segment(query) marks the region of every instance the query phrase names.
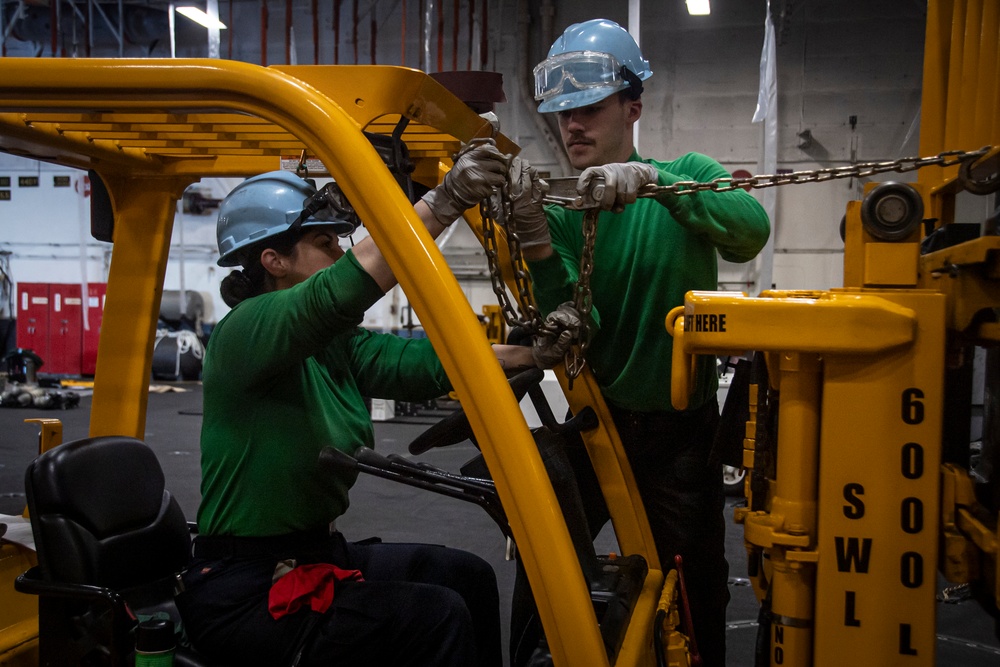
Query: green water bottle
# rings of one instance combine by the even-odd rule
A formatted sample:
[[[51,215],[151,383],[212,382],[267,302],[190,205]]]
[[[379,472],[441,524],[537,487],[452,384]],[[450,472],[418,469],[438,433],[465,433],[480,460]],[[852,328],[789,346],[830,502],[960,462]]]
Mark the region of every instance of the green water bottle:
[[[173,667],[176,644],[174,633],[174,625],[171,620],[146,620],[139,624],[136,634],[136,646],[135,667]]]

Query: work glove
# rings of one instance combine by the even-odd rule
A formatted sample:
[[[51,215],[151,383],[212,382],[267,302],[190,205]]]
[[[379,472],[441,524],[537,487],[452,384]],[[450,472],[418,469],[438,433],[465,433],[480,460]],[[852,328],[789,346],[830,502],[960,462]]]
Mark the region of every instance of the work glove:
[[[498,150],[491,141],[466,145],[455,157],[453,167],[445,175],[441,183],[424,195],[422,199],[439,223],[447,227],[467,210],[481,201],[490,197],[494,190],[505,184],[509,159]]]
[[[641,162],[628,162],[626,163],[613,163],[585,169],[580,176],[577,183],[577,191],[580,195],[574,203],[579,206],[583,206],[591,200],[602,209],[619,213],[624,210],[625,205],[633,203],[637,198],[638,191],[644,186],[658,183],[659,172],[654,166]],[[604,178],[603,192],[598,188],[595,192],[591,191],[592,182],[599,178]]]
[[[543,207],[543,199],[547,191],[547,186],[527,160],[514,156],[509,172],[510,176],[511,220],[507,220],[508,230],[516,233],[521,248],[551,245],[551,238],[547,221]]]
[[[562,361],[573,344],[579,340],[582,324],[582,319],[572,302],[565,302],[559,306],[546,317],[542,325],[541,330],[535,337],[532,344],[532,356],[537,366],[544,369],[553,367]]]

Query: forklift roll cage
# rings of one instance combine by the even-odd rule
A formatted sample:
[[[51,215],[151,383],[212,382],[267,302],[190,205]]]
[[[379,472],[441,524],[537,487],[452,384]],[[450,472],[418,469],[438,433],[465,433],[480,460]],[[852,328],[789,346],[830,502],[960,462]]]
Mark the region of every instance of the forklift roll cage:
[[[96,233],[114,241],[96,370],[89,435],[143,436],[155,331],[177,200],[188,186],[205,177],[247,177],[278,168],[282,159],[318,159],[346,194],[389,263],[439,355],[468,416],[492,474],[534,591],[553,658],[558,665],[608,665],[588,589],[557,501],[525,421],[477,319],[447,264],[370,138],[372,134],[402,139],[414,168],[410,178],[428,187],[436,185],[462,142],[494,135],[493,127],[431,77],[417,70],[384,66],[261,66],[221,60],[41,59],[0,59],[0,151],[81,169],[96,175],[113,212],[113,229],[96,219]],[[642,555],[650,566],[616,661],[618,665],[648,664],[654,616],[664,582],[642,506],[632,491],[631,474],[612,428],[601,426],[586,437],[600,472],[623,553]],[[612,423],[595,384],[589,375],[577,382],[569,403],[578,409],[595,405],[603,425]],[[508,138],[496,135],[497,147],[510,154],[519,150]],[[477,212],[469,211],[473,230],[480,229]]]

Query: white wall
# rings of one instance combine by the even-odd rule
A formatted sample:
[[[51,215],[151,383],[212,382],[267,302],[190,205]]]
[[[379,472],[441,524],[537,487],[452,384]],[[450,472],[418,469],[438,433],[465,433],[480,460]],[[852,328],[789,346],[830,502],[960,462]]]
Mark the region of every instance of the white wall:
[[[917,155],[925,3],[918,0],[814,0],[790,4],[791,13],[778,19],[779,169],[801,170]],[[640,153],[665,160],[693,150],[713,155],[729,169],[760,173],[761,126],[750,123],[756,105],[765,8],[765,0],[713,0],[711,17],[688,17],[682,0],[648,0],[641,5],[641,46],[655,74],[647,83],[639,139]],[[0,202],[0,250],[9,250],[12,275],[19,281],[76,282],[85,274],[90,281],[105,279],[110,246],[88,238],[82,264],[80,232],[87,213],[74,189],[53,189],[50,175],[74,172],[0,154],[0,175],[10,175],[14,181],[12,202]],[[603,15],[628,25],[627,2],[489,0],[488,67],[504,73],[507,102],[496,107],[504,131],[523,147],[524,155],[541,169],[562,176],[559,159],[544,139],[517,73],[532,68],[567,24]],[[843,255],[838,226],[848,200],[859,197],[862,185],[856,180],[778,188],[773,283],[780,289],[826,289],[841,284]],[[214,216],[178,215],[165,287],[171,289],[183,288],[201,291],[211,298],[210,322],[227,311],[216,295],[224,271],[215,266]],[[256,1],[234,4],[233,57],[259,64],[260,13]],[[376,3],[379,64],[401,62],[400,3]],[[405,64],[413,66],[429,51],[431,68],[436,70],[437,40],[422,42],[414,3],[408,3]],[[296,60],[302,64],[313,62],[309,2],[296,0]],[[389,296],[371,312],[369,326],[395,328],[405,319],[405,298]],[[722,264],[720,280],[724,289],[756,290],[754,266]],[[270,8],[268,64],[284,63],[284,13]],[[206,56],[202,34],[179,19],[178,56]],[[496,300],[487,281],[469,279],[461,281],[475,311]],[[354,34],[348,10],[341,17],[340,63],[354,63]],[[331,7],[321,7],[321,62],[332,63]],[[445,254],[465,258],[477,244],[472,234],[465,230],[449,239]],[[357,35],[359,63],[369,63],[371,17],[363,15]],[[37,45],[8,39],[8,55],[49,55],[47,41]],[[170,55],[163,42],[150,49],[129,45],[125,56]],[[469,47],[463,3],[458,69],[464,69]],[[17,175],[42,173],[41,186],[31,191],[16,187]],[[445,69],[452,69],[450,2],[446,3]],[[212,197],[221,197],[236,181],[203,184]],[[477,14],[472,47],[478,60],[480,18]],[[810,130],[813,144],[801,149],[799,133]],[[220,0],[220,15],[227,20],[229,4]],[[221,51],[228,54],[228,34],[223,30]],[[117,47],[105,45],[103,55],[117,55]],[[913,175],[895,176],[899,180],[913,180]],[[547,24],[546,6],[554,10]]]
[[[880,161],[918,154],[920,88],[926,2],[890,0],[814,0],[787,5],[794,8],[787,17],[775,17],[778,28],[777,65],[779,102],[778,169],[795,171],[842,166],[854,161]],[[666,159],[694,150],[716,157],[730,172],[740,169],[759,174],[762,128],[751,122],[757,103],[765,5],[763,1],[713,0],[711,17],[690,17],[680,2],[644,2],[641,15],[641,47],[655,75],[646,83],[639,141],[640,154]],[[773,284],[780,289],[826,289],[842,284],[843,245],[839,236],[839,224],[849,200],[860,198],[862,185],[856,179],[778,188],[774,225],[775,247]],[[627,3],[594,13],[594,2],[559,3],[555,35],[568,23],[603,15],[627,25]],[[527,156],[541,168],[558,170],[558,164],[527,122],[515,123]],[[721,264],[722,288],[747,290],[747,281],[756,278],[753,267]],[[798,148],[803,130],[811,131],[812,146]],[[915,180],[915,176],[896,175],[897,180]],[[521,110],[515,103],[503,108]],[[858,117],[852,130],[850,116]]]
[[[89,233],[89,202],[82,194],[84,172],[29,160],[0,153],[0,176],[10,178],[10,200],[0,202],[0,250],[9,252],[10,273],[14,282],[102,282],[107,278],[106,268],[110,258],[111,245],[94,240]],[[19,187],[21,177],[38,178],[38,187]],[[69,177],[69,187],[55,187],[55,177]],[[6,312],[9,304],[0,304],[0,317],[14,317]]]

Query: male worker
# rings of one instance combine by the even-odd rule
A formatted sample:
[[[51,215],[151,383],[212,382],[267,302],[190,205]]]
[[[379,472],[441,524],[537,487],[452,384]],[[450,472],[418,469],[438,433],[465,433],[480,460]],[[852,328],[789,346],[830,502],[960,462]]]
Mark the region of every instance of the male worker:
[[[681,180],[709,181],[729,175],[720,163],[693,152],[666,163],[640,157],[633,146],[633,126],[642,113],[642,82],[653,74],[629,33],[613,21],[598,19],[569,26],[552,46],[546,59],[535,68],[535,91],[541,113],[556,113],[561,136],[573,168],[583,170],[576,187],[582,195],[597,177],[605,182],[593,256],[591,336],[587,359],[610,410],[627,455],[650,522],[662,566],[673,567],[675,554],[682,555],[697,645],[706,667],[725,665],[725,618],[728,599],[722,466],[709,455],[720,410],[716,398],[718,383],[714,357],[699,358],[696,384],[686,411],[673,410],[670,395],[672,337],[665,332],[665,314],[682,303],[687,290],[717,290],[717,252],[728,261],[745,262],[754,258],[768,240],[769,222],[764,209],[744,190],[637,198],[638,190],[648,184],[668,185]],[[516,159],[511,174],[515,227],[534,282],[535,295],[542,311],[548,314],[572,298],[584,241],[581,228],[584,212],[553,206],[542,209],[538,177],[526,162]],[[609,518],[591,468],[578,472],[593,535]],[[511,635],[515,664],[522,664],[532,648],[516,650],[524,634],[517,626]]]

